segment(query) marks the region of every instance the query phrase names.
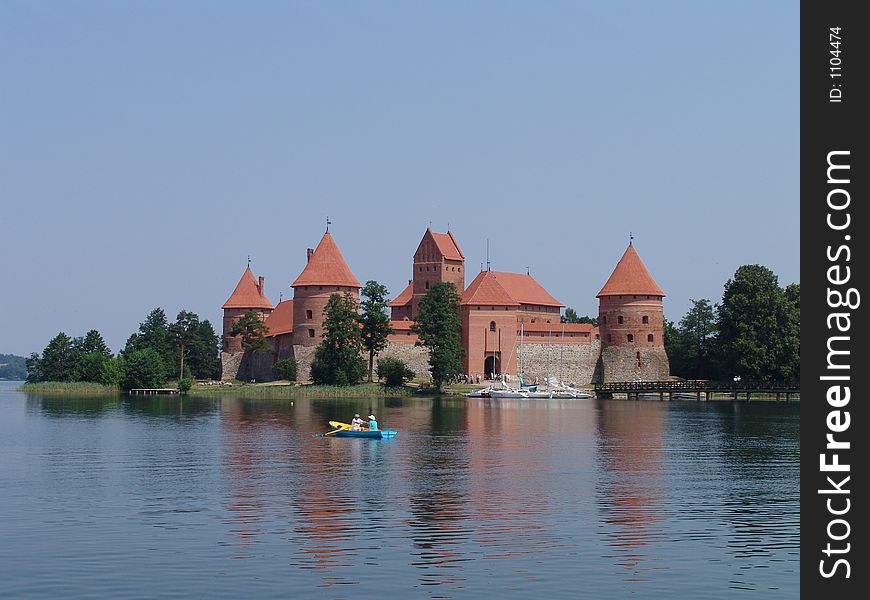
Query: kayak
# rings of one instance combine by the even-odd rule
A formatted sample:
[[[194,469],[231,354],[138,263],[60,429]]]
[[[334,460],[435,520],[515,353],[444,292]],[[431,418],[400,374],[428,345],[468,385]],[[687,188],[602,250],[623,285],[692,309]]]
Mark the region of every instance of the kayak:
[[[355,431],[351,430],[351,425],[346,423],[335,421],[329,421],[329,424],[334,430],[324,435],[331,437],[346,437],[359,438],[382,439],[390,439],[396,437],[398,431],[392,430],[370,430],[366,429]]]
[[[329,437],[358,438],[388,439],[393,438],[397,435],[397,431],[393,430],[376,430],[372,431],[366,430],[356,431],[346,430],[342,429],[333,434],[329,434]]]

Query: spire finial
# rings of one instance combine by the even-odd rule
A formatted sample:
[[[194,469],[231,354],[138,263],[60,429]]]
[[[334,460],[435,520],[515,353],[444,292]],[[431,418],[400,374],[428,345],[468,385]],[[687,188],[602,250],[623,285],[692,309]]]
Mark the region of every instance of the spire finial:
[[[491,265],[489,257],[489,240],[487,237],[486,242],[486,269],[487,271],[491,271]]]
[[[251,265],[251,257],[252,256],[248,255],[247,260],[247,265],[249,269]]]
[[[633,243],[633,235],[631,231],[630,232],[630,247]]]
[[[531,267],[527,266],[527,275],[530,275],[530,268]]]
[[[329,233],[329,227],[331,223],[328,216],[326,218],[326,233]]]
[[[279,304],[283,299],[283,290],[281,291],[279,291]]]

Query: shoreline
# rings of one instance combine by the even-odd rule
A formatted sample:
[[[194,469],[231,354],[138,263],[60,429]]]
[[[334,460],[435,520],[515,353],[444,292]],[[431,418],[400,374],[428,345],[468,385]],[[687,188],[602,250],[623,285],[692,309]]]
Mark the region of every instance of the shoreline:
[[[186,396],[203,398],[225,396],[271,399],[330,398],[412,398],[416,396],[464,398],[464,393],[481,388],[481,384],[452,384],[439,394],[415,384],[407,384],[401,387],[390,388],[377,383],[363,383],[351,386],[330,386],[284,382],[273,382],[254,384],[236,382],[230,385],[216,383],[210,384],[196,384]],[[61,396],[66,395],[89,398],[128,395],[117,387],[85,382],[51,382],[29,383],[23,382],[16,390],[25,393]],[[718,403],[729,402],[742,404],[747,402],[744,396],[734,399],[732,393],[722,392],[701,400],[686,398],[671,399],[666,396],[664,400],[654,397],[631,400],[637,402],[657,402]],[[800,395],[798,391],[788,402],[781,398],[777,401],[775,394],[755,394],[748,403],[759,402],[779,404],[800,404]],[[165,387],[174,387],[174,382],[170,382]],[[614,398],[614,400],[627,401],[627,398]],[[479,398],[485,400],[492,400],[488,398]]]

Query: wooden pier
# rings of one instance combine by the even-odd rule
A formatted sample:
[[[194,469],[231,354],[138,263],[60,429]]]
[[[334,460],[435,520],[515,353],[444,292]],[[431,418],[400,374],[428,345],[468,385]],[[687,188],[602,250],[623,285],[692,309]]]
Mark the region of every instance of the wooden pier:
[[[615,394],[625,394],[628,399],[638,400],[642,397],[665,399],[692,399],[699,401],[703,399],[711,400],[718,395],[720,400],[726,397],[734,401],[751,401],[752,394],[774,396],[776,402],[790,402],[792,395],[800,393],[799,382],[739,382],[696,380],[662,381],[616,382],[595,384],[594,389],[598,398],[613,398]]]
[[[137,388],[129,390],[130,395],[138,396],[143,395],[147,396],[152,395],[178,395],[180,391],[176,388]]]

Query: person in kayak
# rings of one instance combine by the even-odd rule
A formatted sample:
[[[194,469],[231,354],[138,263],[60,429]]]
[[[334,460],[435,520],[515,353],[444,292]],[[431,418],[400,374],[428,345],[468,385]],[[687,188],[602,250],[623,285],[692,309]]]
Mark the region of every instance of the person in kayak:
[[[353,419],[351,422],[351,431],[360,431],[361,427],[364,422],[361,418],[359,414],[355,414]]]
[[[369,421],[368,423],[370,432],[371,431],[377,431],[378,429],[378,424],[375,416],[370,414],[368,417]]]

